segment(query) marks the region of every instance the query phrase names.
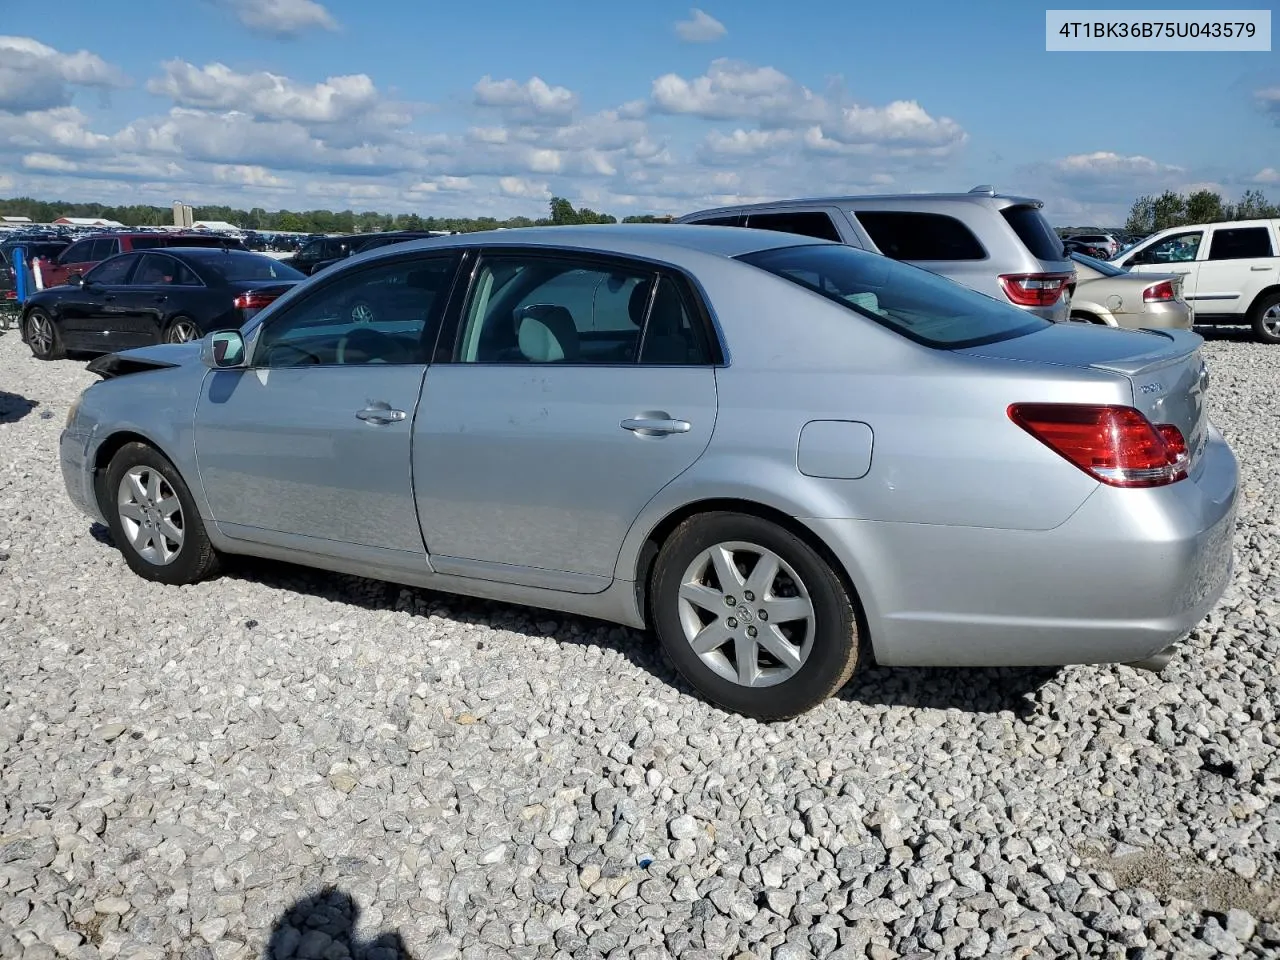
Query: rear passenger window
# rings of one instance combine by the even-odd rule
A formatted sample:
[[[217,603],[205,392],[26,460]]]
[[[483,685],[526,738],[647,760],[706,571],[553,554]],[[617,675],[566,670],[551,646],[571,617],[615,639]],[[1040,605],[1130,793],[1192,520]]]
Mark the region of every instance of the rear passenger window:
[[[880,252],[893,259],[909,261],[965,261],[986,259],[986,251],[976,237],[961,221],[949,216],[928,213],[885,211],[862,211],[855,214]]]
[[[1062,240],[1045,218],[1038,207],[1027,205],[1005,207],[1001,212],[1004,218],[1030,253],[1041,261],[1060,261],[1066,258]]]
[[[1269,232],[1266,227],[1252,227],[1248,228],[1220,229],[1214,231],[1208,260],[1227,260],[1271,257],[1273,252]]]
[[[771,214],[748,214],[746,225],[748,228],[761,229],[794,234],[835,241],[840,241],[841,237],[830,217],[826,213],[797,211]]]

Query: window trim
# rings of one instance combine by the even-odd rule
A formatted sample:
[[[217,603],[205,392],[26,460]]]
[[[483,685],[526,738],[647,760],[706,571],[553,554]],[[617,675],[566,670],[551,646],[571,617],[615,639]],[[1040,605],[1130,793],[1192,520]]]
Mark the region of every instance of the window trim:
[[[452,262],[453,272],[439,322],[436,324],[435,344],[438,348],[441,333],[449,319],[464,257],[460,257],[457,248],[446,248],[439,250],[409,252],[369,261],[363,261],[352,267],[324,274],[324,279],[307,291],[300,297],[283,304],[281,309],[254,318],[245,338],[250,341],[245,369],[279,369],[254,362],[261,348],[263,332],[282,318],[287,317],[296,310],[303,309],[316,298],[326,294],[334,285],[357,275],[407,262],[434,259],[447,259]],[[425,325],[419,344],[419,361],[413,364],[398,364],[394,366],[426,366],[433,362],[433,346],[424,342],[429,324]],[[287,369],[326,369],[346,367],[338,364],[311,364]]]
[[[162,252],[163,248],[144,248],[137,251],[131,251],[139,254],[139,266],[146,257],[156,257],[177,265],[196,279],[196,284],[136,284],[130,283],[131,286],[153,286],[170,287],[187,290],[202,289],[208,287],[203,278],[187,263]]]
[[[105,286],[118,287],[130,285],[130,281],[138,266],[141,261],[142,253],[135,253],[129,251],[116,254],[101,261],[96,262],[84,276],[85,281]],[[90,275],[98,270],[103,266],[118,259],[129,258],[130,256],[134,259],[120,281],[115,283],[105,283],[99,280],[91,280]]]
[[[466,316],[483,262],[491,257],[515,257],[551,260],[568,260],[652,275],[655,281],[637,343],[638,348],[643,342],[658,281],[665,275],[675,283],[687,307],[693,307],[692,321],[701,324],[710,356],[706,364],[641,364],[639,348],[633,361],[609,363],[576,363],[563,366],[601,368],[713,368],[727,365],[727,353],[718,323],[708,308],[705,293],[693,277],[680,267],[666,262],[605,252],[546,246],[485,245],[466,248],[470,261],[465,267],[465,283],[456,284],[456,302],[452,297],[441,329],[433,362],[466,367],[522,367],[527,365],[492,362],[468,362],[455,358]]]
[[[1275,246],[1275,239],[1270,228],[1265,225],[1258,225],[1245,227],[1222,225],[1212,229],[1209,240],[1208,249],[1205,262],[1217,262],[1228,263],[1243,260],[1250,260],[1274,258],[1278,256]],[[1230,232],[1242,232],[1247,230],[1251,231],[1255,230],[1262,232],[1267,239],[1268,253],[1242,257],[1218,258],[1213,258],[1213,248],[1219,234]]]

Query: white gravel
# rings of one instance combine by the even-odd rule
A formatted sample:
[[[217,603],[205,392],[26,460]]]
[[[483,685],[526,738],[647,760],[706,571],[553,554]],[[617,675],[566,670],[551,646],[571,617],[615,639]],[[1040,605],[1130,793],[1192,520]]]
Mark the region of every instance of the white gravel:
[[[607,625],[266,563],[238,563],[223,579],[182,590],[142,582],[65,498],[55,448],[69,403],[92,378],[77,361],[38,364],[11,331],[0,336],[0,958],[301,958],[678,957],[682,960],[1026,956],[1280,957],[1280,736],[1277,732],[1280,510],[1280,351],[1226,335],[1209,343],[1214,413],[1241,457],[1245,481],[1234,587],[1160,678],[1121,666],[1047,671],[870,670],[828,705],[791,723],[768,726],[715,710],[681,688],[647,636]]]

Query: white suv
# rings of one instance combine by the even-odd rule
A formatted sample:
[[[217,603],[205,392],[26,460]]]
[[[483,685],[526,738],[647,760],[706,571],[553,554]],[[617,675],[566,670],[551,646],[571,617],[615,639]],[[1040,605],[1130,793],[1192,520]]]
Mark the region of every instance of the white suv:
[[[1251,220],[1175,227],[1156,233],[1110,262],[1135,272],[1182,274],[1185,299],[1192,305],[1197,324],[1250,324],[1259,341],[1280,345],[1280,220]]]

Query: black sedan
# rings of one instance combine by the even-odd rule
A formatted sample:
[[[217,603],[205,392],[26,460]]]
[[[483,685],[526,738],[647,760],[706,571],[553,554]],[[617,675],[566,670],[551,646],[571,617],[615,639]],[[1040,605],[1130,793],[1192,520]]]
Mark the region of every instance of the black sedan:
[[[61,359],[68,351],[104,353],[161,342],[182,342],[200,337],[210,330],[238,327],[305,277],[300,272],[267,256],[251,252],[208,248],[168,248],[121,254],[102,262],[81,279],[34,294],[24,305],[20,334],[38,359]]]

